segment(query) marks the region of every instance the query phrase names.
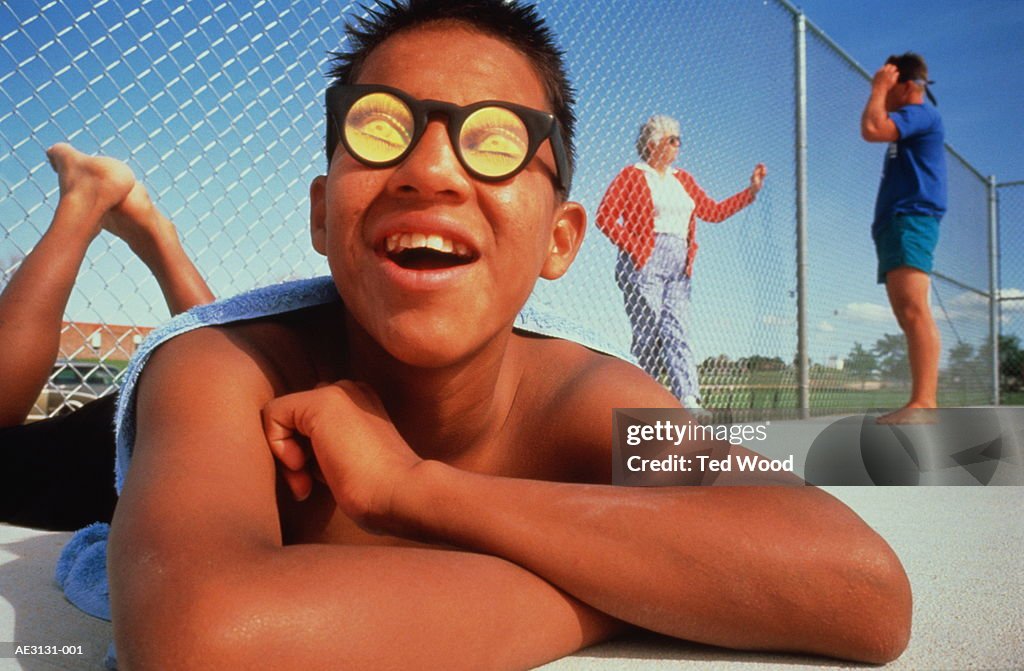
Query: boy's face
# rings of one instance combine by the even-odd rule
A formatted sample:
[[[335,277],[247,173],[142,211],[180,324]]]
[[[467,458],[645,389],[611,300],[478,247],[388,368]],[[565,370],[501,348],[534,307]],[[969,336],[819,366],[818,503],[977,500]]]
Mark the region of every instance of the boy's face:
[[[560,202],[555,193],[555,164],[549,140],[544,142],[525,170],[501,182],[483,182],[467,174],[455,154],[448,135],[445,117],[432,118],[419,142],[404,161],[390,168],[371,168],[356,161],[338,144],[327,176],[316,179],[311,187],[311,222],[314,248],[327,256],[334,281],[351,314],[367,333],[394,357],[413,366],[447,366],[476,351],[508,329],[539,276],[558,278],[569,266],[582,239],[586,216],[578,204]],[[436,99],[463,105],[483,100],[501,100],[550,111],[543,88],[528,59],[500,40],[456,25],[433,25],[394,35],[368,56],[357,83],[393,86],[419,99]],[[428,245],[461,251],[461,255],[400,252],[407,245],[419,246]]]

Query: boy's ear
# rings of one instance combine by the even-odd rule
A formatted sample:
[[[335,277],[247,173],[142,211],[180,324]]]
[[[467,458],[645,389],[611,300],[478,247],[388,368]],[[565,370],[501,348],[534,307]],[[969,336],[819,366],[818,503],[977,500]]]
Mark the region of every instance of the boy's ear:
[[[582,205],[576,202],[566,201],[559,206],[550,238],[548,255],[542,268],[540,277],[551,280],[556,279],[565,274],[575,258],[582,244],[586,229],[586,212]]]
[[[321,175],[314,178],[310,185],[310,225],[312,245],[315,250],[322,255],[326,255],[325,191],[326,187],[326,177]]]

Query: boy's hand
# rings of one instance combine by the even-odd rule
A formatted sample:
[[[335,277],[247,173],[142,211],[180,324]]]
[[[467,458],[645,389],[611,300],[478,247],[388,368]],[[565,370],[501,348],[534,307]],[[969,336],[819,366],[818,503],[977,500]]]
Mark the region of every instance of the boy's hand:
[[[311,492],[314,472],[330,488],[337,504],[348,516],[366,530],[380,532],[396,532],[391,523],[393,494],[403,481],[422,460],[411,449],[395,428],[379,398],[369,386],[358,382],[345,380],[310,391],[287,395],[273,400],[262,411],[265,435],[272,452],[283,467],[283,477],[297,500],[304,500]]]

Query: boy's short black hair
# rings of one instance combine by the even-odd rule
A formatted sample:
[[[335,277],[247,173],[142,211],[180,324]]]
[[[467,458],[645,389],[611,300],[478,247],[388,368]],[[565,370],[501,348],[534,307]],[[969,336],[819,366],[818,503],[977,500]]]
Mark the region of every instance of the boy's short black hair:
[[[515,0],[386,0],[375,8],[363,7],[368,15],[346,23],[349,46],[346,51],[331,52],[330,85],[355,83],[369,54],[383,42],[397,33],[435,22],[459,22],[483,33],[503,40],[527,57],[539,76],[558,122],[571,171],[575,166],[574,132],[575,128],[575,94],[567,78],[562,52],[555,44],[552,33],[534,7]],[[327,146],[326,151],[329,164],[334,147]]]

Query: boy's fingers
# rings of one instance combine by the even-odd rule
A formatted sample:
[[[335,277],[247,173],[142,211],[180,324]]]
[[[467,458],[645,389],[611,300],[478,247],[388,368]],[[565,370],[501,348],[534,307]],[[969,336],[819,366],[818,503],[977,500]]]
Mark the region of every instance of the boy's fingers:
[[[261,413],[263,421],[265,435],[268,441],[282,440],[290,438],[296,433],[303,433],[303,428],[300,424],[302,419],[300,411],[301,407],[297,399],[294,395],[276,398],[265,405]]]
[[[287,485],[296,501],[303,501],[308,498],[312,490],[313,482],[309,473],[305,470],[291,470],[286,468],[281,471],[286,484]]]
[[[307,459],[306,452],[294,437],[290,436],[288,438],[267,440],[272,452],[277,459],[287,468],[294,471],[304,468]]]
[[[288,470],[299,471],[305,467],[307,458],[306,442],[303,437],[300,408],[294,397],[283,397],[267,403],[262,412],[264,434],[272,453]]]

